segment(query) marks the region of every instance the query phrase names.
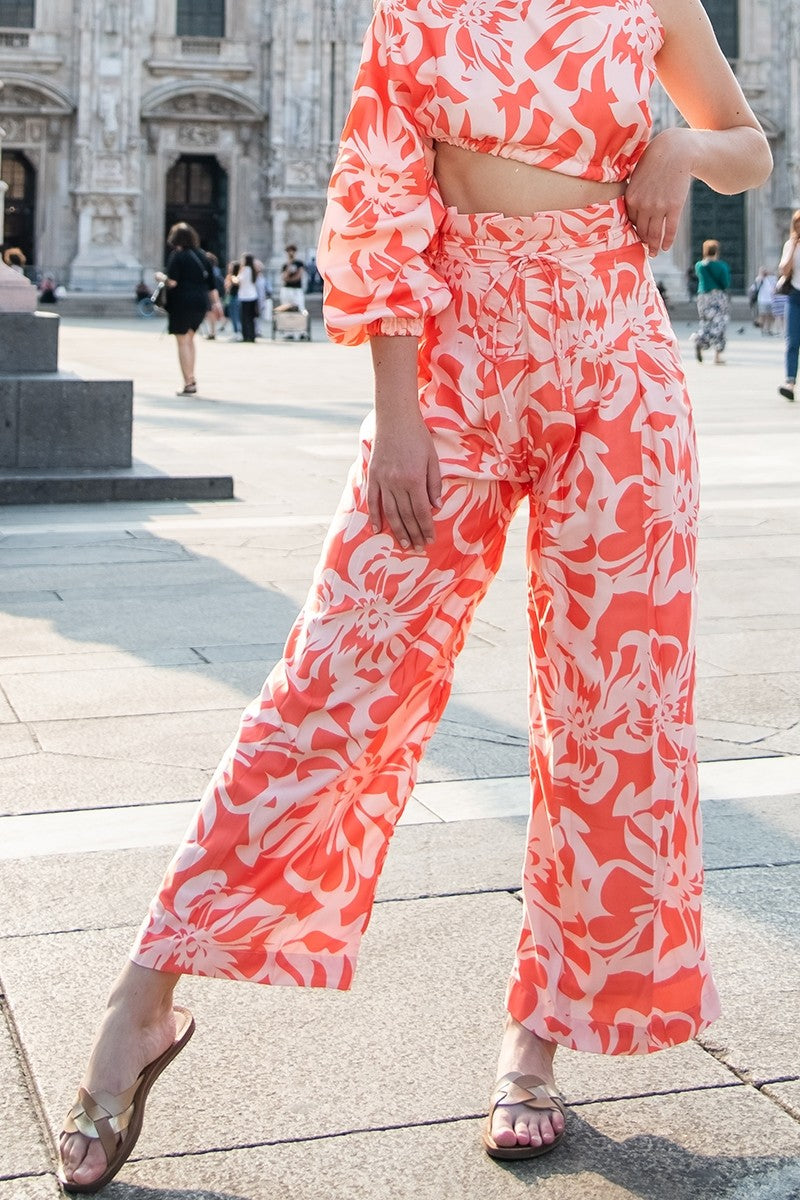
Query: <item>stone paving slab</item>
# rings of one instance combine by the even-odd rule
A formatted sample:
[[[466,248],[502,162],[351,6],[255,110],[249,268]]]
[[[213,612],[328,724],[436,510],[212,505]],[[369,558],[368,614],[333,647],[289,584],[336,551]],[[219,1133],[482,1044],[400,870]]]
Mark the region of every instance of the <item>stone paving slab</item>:
[[[377,905],[354,991],[348,994],[235,985],[218,980],[184,979],[178,997],[195,1011],[199,1033],[152,1097],[150,1119],[139,1147],[145,1156],[290,1138],[310,1123],[322,1133],[467,1116],[485,1111],[501,1024],[503,991],[519,924],[519,902],[507,895],[482,895]],[[14,1015],[54,1130],[89,1049],[93,1024],[133,933],[130,928],[2,940],[0,958]],[[658,1055],[616,1059],[564,1053],[560,1073],[562,1086],[573,1101],[696,1088],[724,1089],[736,1082],[728,1070],[694,1043]],[[342,1065],[347,1063],[347,1088],[342,1087]]]
[[[756,674],[710,679],[699,679],[696,692],[698,717],[739,723],[765,725],[784,730],[800,721],[800,696],[793,694],[791,674],[777,675]]]
[[[5,644],[12,645],[17,655],[84,651],[88,649],[122,649],[137,653],[142,646],[189,646],[218,642],[222,628],[230,640],[252,642],[255,634],[259,641],[284,642],[298,606],[278,591],[244,584],[234,604],[228,604],[222,613],[217,592],[194,592],[188,605],[184,589],[176,589],[176,595],[168,596],[152,593],[145,605],[140,598],[109,596],[96,599],[88,595],[69,604],[57,600],[37,606],[35,616],[29,616],[25,603],[7,607],[5,615],[0,615],[0,636]]]
[[[37,754],[39,749],[31,732],[27,727],[20,724],[0,724],[0,760],[7,759],[14,759]]]
[[[800,540],[796,522],[793,530],[785,528],[779,532],[768,529],[754,537],[750,529],[744,536],[739,529],[723,533],[718,530],[714,531],[701,522],[699,560],[702,569],[712,563],[737,561],[743,558],[752,560],[757,559],[762,562],[775,558],[800,557]],[[769,523],[774,530],[774,523]]]
[[[706,634],[703,639],[702,651],[705,658],[716,665],[736,675],[765,675],[771,673],[800,672],[800,638],[777,638],[773,630],[749,630],[734,634]]]
[[[23,1178],[18,1177],[7,1180],[0,1179],[0,1200],[60,1200],[63,1194],[57,1186],[54,1175],[51,1173],[46,1175]]]
[[[0,816],[38,812],[58,812],[68,809],[90,809],[180,801],[200,797],[211,772],[195,768],[180,768],[85,757],[39,753],[26,756],[23,766],[16,758],[0,759]]]
[[[762,758],[768,757],[779,753],[779,751],[768,749],[761,743],[755,746],[750,746],[745,743],[727,741],[699,737],[697,743],[698,757],[701,762],[719,762],[733,759]]]
[[[769,570],[754,571],[751,560],[706,564],[700,575],[699,602],[703,619],[707,620],[717,613],[730,617],[745,617],[760,613],[797,613],[800,602],[797,586],[797,561],[790,559],[770,559]]]
[[[0,679],[7,675],[14,676],[29,674],[47,674],[86,670],[124,670],[141,668],[143,659],[152,666],[172,667],[197,666],[204,660],[191,648],[148,647],[140,650],[139,654],[101,650],[92,652],[18,656],[12,655],[0,656]]]
[[[722,1017],[700,1035],[700,1044],[741,1077],[759,1085],[771,1080],[800,1079],[800,1045],[797,1038],[800,1025],[800,1001],[797,990],[781,990],[771,987],[737,992],[722,979]],[[758,956],[750,953],[747,957],[753,971],[758,971]]]
[[[0,725],[18,723],[19,717],[0,690]]]
[[[754,1004],[760,999],[766,982],[771,991],[800,991],[800,865],[783,867],[745,868],[728,871],[712,871],[707,874],[705,894],[705,929],[719,989],[727,998],[738,995],[749,996]]]
[[[763,1089],[764,1094],[779,1101],[796,1119],[800,1122],[800,1081],[766,1085]]]
[[[199,769],[214,769],[236,732],[243,706],[239,701],[231,707],[215,710],[88,719],[33,722],[32,729],[40,746],[45,752],[94,756],[125,761]]]
[[[800,860],[800,793],[794,796],[762,797],[726,801],[714,800],[705,801],[702,807],[704,860],[708,868],[715,868]]]
[[[119,1200],[151,1200],[155,1190],[160,1200],[336,1200],[520,1200],[534,1196],[539,1200],[775,1200],[795,1200],[800,1193],[800,1131],[794,1121],[763,1096],[746,1087],[586,1106],[570,1115],[569,1137],[547,1157],[511,1165],[490,1160],[479,1147],[481,1121],[465,1121],[407,1129],[375,1130],[332,1139],[252,1148],[244,1151],[132,1163],[124,1171],[125,1189],[118,1185]]]
[[[0,1006],[0,1098],[0,1179],[37,1171],[47,1171],[50,1165],[48,1155],[37,1123],[34,1117],[30,1097],[24,1083],[17,1052],[7,1028],[5,1005]]]
[[[123,670],[91,670],[19,675],[0,675],[5,692],[21,719],[29,722],[55,720],[69,714],[69,718],[149,715],[170,712],[228,708],[239,704],[243,707],[259,690],[271,664],[237,662],[212,666],[196,662],[178,669],[159,667],[133,667]]]

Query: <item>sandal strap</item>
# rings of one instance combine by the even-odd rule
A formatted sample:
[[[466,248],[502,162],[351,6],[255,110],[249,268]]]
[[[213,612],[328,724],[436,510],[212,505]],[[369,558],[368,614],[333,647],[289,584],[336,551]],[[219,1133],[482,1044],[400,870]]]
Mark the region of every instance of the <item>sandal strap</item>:
[[[116,1152],[119,1144],[119,1136],[127,1129],[134,1111],[133,1101],[141,1081],[141,1076],[131,1087],[117,1096],[103,1091],[93,1094],[81,1086],[75,1103],[67,1115],[64,1125],[65,1133],[77,1132],[88,1138],[100,1141],[108,1162]]]
[[[566,1115],[564,1100],[558,1091],[541,1078],[534,1075],[508,1073],[496,1082],[489,1111],[489,1121],[490,1125],[496,1108],[521,1104],[538,1111],[556,1110]]]

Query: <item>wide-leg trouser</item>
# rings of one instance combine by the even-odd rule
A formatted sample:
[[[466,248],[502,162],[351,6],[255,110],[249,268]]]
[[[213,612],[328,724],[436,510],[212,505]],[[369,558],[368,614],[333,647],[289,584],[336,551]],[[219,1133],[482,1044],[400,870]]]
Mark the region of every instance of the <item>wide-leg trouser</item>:
[[[421,406],[439,453],[445,485],[435,544],[421,553],[399,551],[388,534],[373,535],[365,508],[370,426],[324,548],[307,603],[261,695],[249,706],[144,923],[131,957],[145,967],[278,984],[348,988],[391,833],[413,786],[417,763],[448,699],[454,661],[478,603],[500,564],[508,525],[520,501],[529,500],[530,707],[532,806],[523,876],[524,920],[506,1002],[512,1015],[540,1035],[578,1049],[616,1053],[646,1052],[686,1040],[717,1016],[718,1004],[703,944],[700,908],[702,873],[693,715],[695,550],[697,503],[694,434],[677,348],[639,242],[619,202],[523,219],[449,214],[434,258],[454,301],[427,329],[420,356]]]

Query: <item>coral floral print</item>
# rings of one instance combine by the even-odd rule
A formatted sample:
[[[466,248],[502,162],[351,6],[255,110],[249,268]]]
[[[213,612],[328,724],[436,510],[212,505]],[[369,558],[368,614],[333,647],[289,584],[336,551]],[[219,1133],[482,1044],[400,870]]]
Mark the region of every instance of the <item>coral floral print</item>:
[[[623,200],[526,219],[445,210],[433,184],[431,138],[443,137],[506,153],[528,146],[532,160],[601,179],[625,174],[645,142],[649,121],[645,99],[661,31],[650,7],[635,0],[599,3],[384,0],[372,27],[333,185],[321,246],[329,327],[338,339],[357,342],[376,332],[420,333],[420,405],[441,463],[444,489],[435,543],[421,553],[400,551],[389,533],[372,533],[364,496],[371,445],[370,421],[307,599],[280,661],[247,711],[144,923],[132,957],[146,967],[273,984],[349,988],[389,839],[413,786],[417,763],[448,699],[454,662],[475,609],[499,566],[509,523],[521,502],[529,505],[531,812],[523,876],[523,925],[506,1001],[512,1014],[535,1033],[576,1049],[612,1053],[648,1052],[689,1039],[719,1014],[700,924],[702,879],[693,704],[697,478],[692,420],[675,339]],[[493,103],[534,76],[548,118],[533,103]]]
[[[655,75],[655,60],[664,32],[648,0],[381,0],[366,39],[352,104],[332,178],[317,259],[326,278],[325,317],[330,337],[353,345],[373,334],[422,333],[422,318],[445,309],[450,294],[425,255],[446,214],[433,176],[434,144],[440,141],[596,181],[626,180],[645,148],[652,127],[648,97]]]
[[[694,561],[697,514],[694,436],[677,350],[643,251],[619,201],[586,209],[525,219],[447,215],[434,265],[454,297],[446,312],[429,324],[420,357],[422,407],[442,464],[445,485],[435,544],[421,554],[400,552],[387,534],[372,534],[364,496],[371,427],[325,547],[310,596],[281,661],[248,711],[144,927],[135,960],[149,967],[274,983],[348,988],[389,838],[413,784],[417,762],[448,698],[453,663],[476,605],[498,567],[508,524],[519,502],[529,501],[532,813],[524,872],[524,924],[508,995],[509,1011],[537,1033],[578,1049],[618,1053],[646,1052],[688,1039],[717,1015],[717,1001],[706,958],[699,915],[702,880],[692,702]]]

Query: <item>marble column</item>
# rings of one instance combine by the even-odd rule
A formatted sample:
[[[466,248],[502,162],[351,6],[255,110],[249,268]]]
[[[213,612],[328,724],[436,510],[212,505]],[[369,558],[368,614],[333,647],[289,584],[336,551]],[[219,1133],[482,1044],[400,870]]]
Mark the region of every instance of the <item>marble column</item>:
[[[136,5],[104,4],[102,0],[80,0],[77,36],[79,83],[79,95],[73,165],[73,199],[77,220],[78,250],[71,267],[70,284],[75,289],[103,291],[132,291],[141,276],[140,244],[142,144],[139,123],[140,102],[138,72],[133,68],[141,56],[141,16]]]

